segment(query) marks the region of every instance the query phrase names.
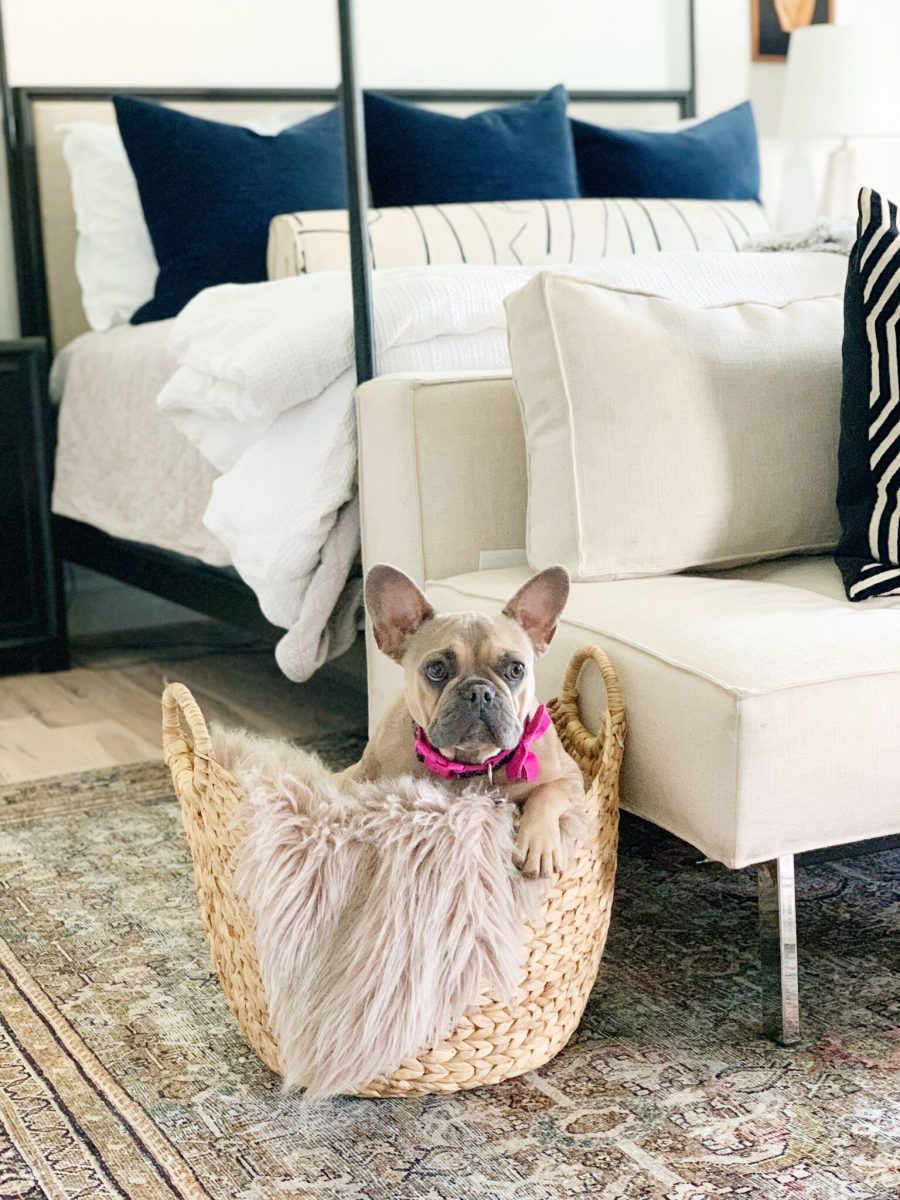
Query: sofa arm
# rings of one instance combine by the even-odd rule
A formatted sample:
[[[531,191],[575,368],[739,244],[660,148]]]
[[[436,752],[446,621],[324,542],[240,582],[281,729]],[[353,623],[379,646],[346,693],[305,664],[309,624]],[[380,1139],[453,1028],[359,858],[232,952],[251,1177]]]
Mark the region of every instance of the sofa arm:
[[[385,560],[401,568],[419,582],[477,570],[481,551],[525,547],[526,479],[524,440],[518,404],[511,378],[504,374],[439,375],[400,374],[381,377],[362,386],[357,392],[363,565]]]
[[[365,569],[376,562],[389,562],[421,583],[479,569],[482,551],[524,549],[527,491],[524,440],[517,398],[511,378],[507,374],[487,373],[444,375],[415,373],[382,376],[362,386],[357,392],[362,554]],[[401,672],[370,644],[368,650],[370,723],[374,724],[401,687]]]

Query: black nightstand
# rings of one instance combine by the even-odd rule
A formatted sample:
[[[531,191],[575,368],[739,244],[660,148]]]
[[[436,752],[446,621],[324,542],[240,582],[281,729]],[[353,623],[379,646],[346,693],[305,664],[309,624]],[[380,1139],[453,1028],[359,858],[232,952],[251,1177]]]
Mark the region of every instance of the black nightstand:
[[[47,358],[44,340],[35,338],[0,343],[0,674],[64,669],[69,666],[59,560],[54,551],[50,513],[50,446],[47,391]]]

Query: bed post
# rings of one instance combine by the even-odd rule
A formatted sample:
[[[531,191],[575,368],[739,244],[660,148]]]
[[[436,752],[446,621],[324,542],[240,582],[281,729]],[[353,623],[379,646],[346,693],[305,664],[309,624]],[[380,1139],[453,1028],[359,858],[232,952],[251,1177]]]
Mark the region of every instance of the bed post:
[[[340,93],[344,163],[350,238],[356,368],[358,385],[375,376],[376,368],[373,324],[371,262],[368,232],[368,179],[362,91],[358,78],[354,31],[353,0],[337,0],[340,38],[341,80]]]
[[[692,118],[696,116],[697,99],[696,78],[696,25],[695,0],[688,0],[687,28],[688,44],[689,79],[688,90],[681,102],[681,118]]]

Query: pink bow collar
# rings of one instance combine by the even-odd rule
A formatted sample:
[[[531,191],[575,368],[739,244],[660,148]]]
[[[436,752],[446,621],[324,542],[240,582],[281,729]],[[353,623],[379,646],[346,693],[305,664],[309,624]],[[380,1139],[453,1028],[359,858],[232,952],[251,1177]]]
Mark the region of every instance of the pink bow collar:
[[[432,772],[446,779],[452,779],[491,774],[505,766],[508,781],[533,781],[539,776],[540,762],[532,747],[546,732],[551,723],[550,714],[544,705],[540,705],[525,723],[520,741],[512,750],[504,750],[480,764],[464,763],[446,758],[429,741],[422,726],[415,726],[416,739],[415,746],[417,758]]]

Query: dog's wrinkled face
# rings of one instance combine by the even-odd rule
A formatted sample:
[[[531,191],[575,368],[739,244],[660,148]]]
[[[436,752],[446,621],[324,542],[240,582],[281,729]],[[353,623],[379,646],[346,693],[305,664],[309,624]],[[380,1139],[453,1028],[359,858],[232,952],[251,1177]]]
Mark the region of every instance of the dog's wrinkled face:
[[[430,742],[446,756],[462,762],[480,762],[500,750],[515,748],[521,736],[522,726],[534,703],[533,648],[522,628],[505,616],[494,620],[474,613],[454,616],[435,616],[410,637],[404,658],[407,703],[414,720],[423,727]]]
[[[473,613],[436,615],[423,594],[408,577],[390,566],[375,566],[366,580],[366,601],[379,647],[404,667],[406,677],[405,698],[413,720],[424,729],[430,743],[444,755],[456,761],[479,763],[504,749],[514,749],[521,737],[524,722],[535,706],[534,657],[546,649],[568,594],[568,577],[562,568],[550,568],[526,583],[496,619]]]

